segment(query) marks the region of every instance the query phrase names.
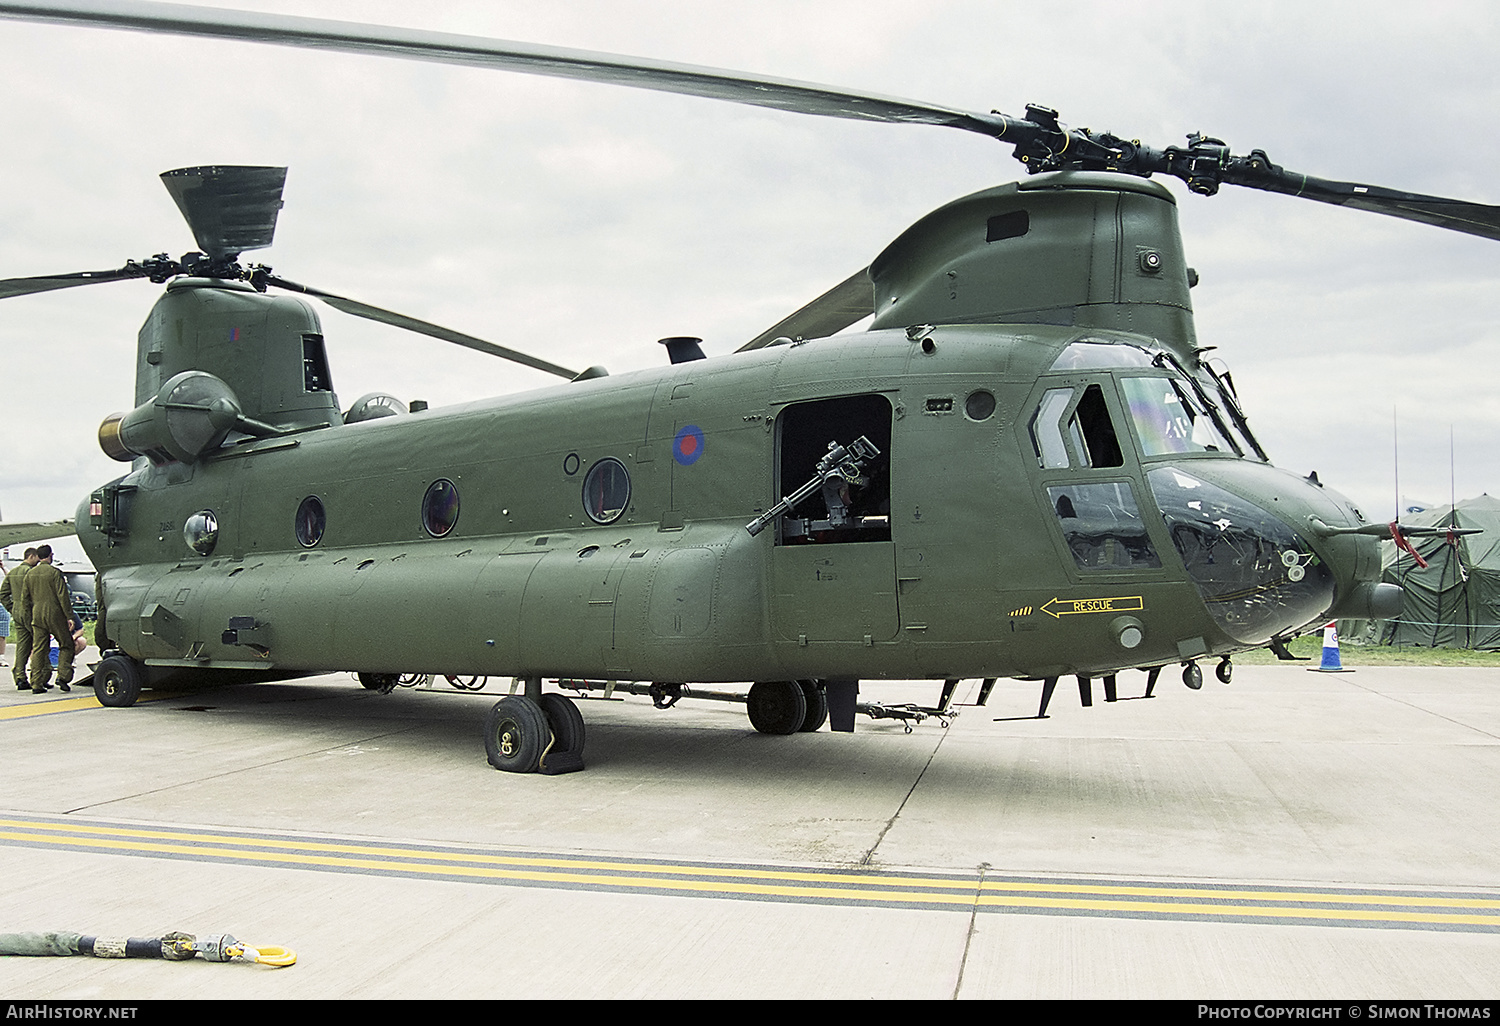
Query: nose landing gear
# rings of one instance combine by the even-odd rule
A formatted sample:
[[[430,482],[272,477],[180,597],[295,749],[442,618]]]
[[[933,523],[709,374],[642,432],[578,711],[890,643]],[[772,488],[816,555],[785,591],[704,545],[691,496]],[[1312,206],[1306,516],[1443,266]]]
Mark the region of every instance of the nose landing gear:
[[[1202,672],[1195,661],[1190,661],[1184,664],[1182,677],[1184,684],[1189,688],[1195,690],[1201,689],[1203,681]]]

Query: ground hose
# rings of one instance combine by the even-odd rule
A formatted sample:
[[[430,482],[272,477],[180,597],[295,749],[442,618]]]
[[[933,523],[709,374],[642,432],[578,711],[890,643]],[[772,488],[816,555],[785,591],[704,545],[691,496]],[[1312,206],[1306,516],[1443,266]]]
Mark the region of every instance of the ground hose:
[[[0,955],[39,956],[90,955],[103,958],[156,958],[174,961],[189,960],[198,955],[211,962],[245,961],[277,967],[291,966],[296,960],[296,953],[290,949],[277,946],[253,947],[227,934],[208,935],[200,938],[182,932],[171,932],[158,937],[140,938],[100,937],[67,932],[24,932],[20,933],[0,933]]]

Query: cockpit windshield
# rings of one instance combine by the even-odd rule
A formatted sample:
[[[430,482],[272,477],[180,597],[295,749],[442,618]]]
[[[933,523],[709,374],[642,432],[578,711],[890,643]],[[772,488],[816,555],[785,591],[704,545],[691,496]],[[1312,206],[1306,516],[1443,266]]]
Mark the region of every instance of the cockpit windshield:
[[[1185,383],[1168,376],[1137,376],[1122,378],[1120,382],[1143,457],[1204,452],[1240,455],[1238,447],[1228,440]]]
[[[1222,377],[1205,362],[1198,362],[1198,370],[1191,375],[1170,350],[1125,339],[1080,338],[1064,347],[1049,370],[1078,373],[1111,371],[1119,384],[1143,458],[1199,453],[1268,459],[1249,428],[1227,376]],[[1032,433],[1042,467],[1065,467],[1069,465],[1063,433],[1053,428],[1069,405],[1072,389],[1049,389],[1033,421]],[[1082,465],[1118,465],[1095,463],[1082,454],[1086,446],[1078,436],[1078,426],[1070,420],[1066,436],[1082,458]],[[1088,403],[1080,402],[1077,408],[1080,418]]]

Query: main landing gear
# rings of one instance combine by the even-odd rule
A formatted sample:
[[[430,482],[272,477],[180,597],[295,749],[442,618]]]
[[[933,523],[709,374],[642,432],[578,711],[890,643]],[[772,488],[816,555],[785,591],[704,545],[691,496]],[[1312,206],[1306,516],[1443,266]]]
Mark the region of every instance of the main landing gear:
[[[585,769],[582,756],[585,739],[585,727],[581,712],[571,699],[556,693],[541,694],[541,678],[526,678],[524,695],[511,695],[499,700],[487,716],[485,727],[485,747],[489,763],[497,769],[517,773],[539,771],[549,776]]]
[[[795,733],[817,731],[828,719],[829,708],[826,694],[816,680],[758,682],[753,684],[746,698],[747,711],[752,725],[760,733],[788,735]]]
[[[105,657],[94,670],[93,685],[97,700],[104,706],[117,707],[129,707],[137,701],[145,681],[145,671],[142,665],[123,653],[116,652]]]

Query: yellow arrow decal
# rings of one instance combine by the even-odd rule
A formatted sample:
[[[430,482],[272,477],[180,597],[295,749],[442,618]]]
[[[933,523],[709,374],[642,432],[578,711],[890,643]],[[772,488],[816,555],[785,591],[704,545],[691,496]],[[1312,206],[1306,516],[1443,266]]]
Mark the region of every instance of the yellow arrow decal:
[[[1125,596],[1105,598],[1088,598],[1065,600],[1054,597],[1041,607],[1041,610],[1056,618],[1060,618],[1065,615],[1137,611],[1144,609],[1143,596]]]

